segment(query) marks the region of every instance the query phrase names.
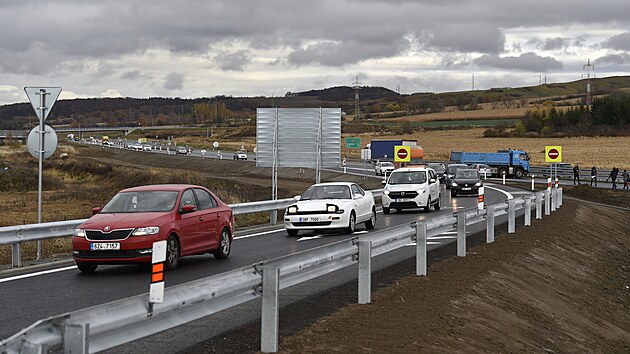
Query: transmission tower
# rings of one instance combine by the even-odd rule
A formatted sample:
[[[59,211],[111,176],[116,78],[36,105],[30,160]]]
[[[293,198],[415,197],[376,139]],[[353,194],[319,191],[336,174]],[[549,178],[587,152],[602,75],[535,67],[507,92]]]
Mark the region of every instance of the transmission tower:
[[[360,84],[361,84],[358,79],[358,76],[356,76],[356,79],[354,83],[355,97],[355,120],[360,120],[359,100],[359,96]]]
[[[585,101],[587,106],[590,106],[592,103],[592,92],[591,79],[590,81],[591,75],[591,71],[595,70],[595,66],[590,63],[590,59],[588,59],[587,64],[583,66],[583,70],[587,71],[586,72],[586,76],[587,80],[586,85],[586,94]]]

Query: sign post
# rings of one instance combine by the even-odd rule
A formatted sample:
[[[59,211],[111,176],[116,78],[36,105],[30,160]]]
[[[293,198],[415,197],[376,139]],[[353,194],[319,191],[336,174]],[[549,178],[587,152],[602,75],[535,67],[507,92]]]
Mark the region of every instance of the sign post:
[[[43,159],[45,158],[44,154],[46,153],[44,143],[46,131],[44,123],[59,95],[62,89],[59,87],[25,87],[24,89],[34,110],[39,119],[39,131],[37,132],[39,135],[39,156],[38,191],[38,223],[42,223],[42,196],[43,174]],[[37,241],[37,259],[41,259],[41,241]],[[47,95],[49,96],[47,100]]]

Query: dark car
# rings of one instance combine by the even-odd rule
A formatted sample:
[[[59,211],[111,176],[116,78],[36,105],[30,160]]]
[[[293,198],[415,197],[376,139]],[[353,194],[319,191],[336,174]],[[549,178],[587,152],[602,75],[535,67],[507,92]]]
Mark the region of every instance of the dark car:
[[[88,273],[94,272],[99,264],[151,263],[153,242],[167,240],[166,268],[175,269],[181,256],[211,253],[218,259],[227,259],[230,253],[234,230],[234,219],[232,209],[204,187],[192,185],[149,185],[126,189],[119,192],[101,208],[93,208],[94,215],[76,229],[72,238],[73,257],[80,271]]]
[[[449,164],[446,169],[445,177],[446,187],[448,189],[450,189],[453,181],[453,178],[455,174],[458,169],[469,169],[468,165],[464,164]]]
[[[183,155],[187,155],[189,152],[188,148],[187,148],[184,146],[180,146],[176,148],[176,155],[180,155],[179,154]]]
[[[455,174],[452,180],[451,191],[451,196],[454,197],[460,194],[473,194],[477,195],[479,189],[483,184],[480,175],[478,171],[474,169],[458,169]]]
[[[427,167],[432,168],[442,183],[445,183],[445,179],[446,169],[445,165],[442,163],[428,163]]]

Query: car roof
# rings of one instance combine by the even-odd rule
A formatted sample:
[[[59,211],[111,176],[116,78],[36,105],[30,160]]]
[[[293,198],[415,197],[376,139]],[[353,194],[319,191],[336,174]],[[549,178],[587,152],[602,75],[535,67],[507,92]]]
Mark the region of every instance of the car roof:
[[[457,172],[479,172],[475,169],[458,169]]]
[[[326,183],[321,183],[312,185],[311,187],[316,186],[328,186],[337,185],[350,186],[355,184],[357,183],[349,182],[324,182]]]
[[[205,188],[197,185],[183,184],[157,184],[155,185],[146,185],[133,187],[121,190],[121,192],[129,192],[152,191],[181,191],[186,189],[195,187],[196,188]]]
[[[407,172],[422,171],[426,171],[430,169],[432,170],[432,168],[416,167],[406,167],[404,168],[400,168],[393,171],[394,172]]]

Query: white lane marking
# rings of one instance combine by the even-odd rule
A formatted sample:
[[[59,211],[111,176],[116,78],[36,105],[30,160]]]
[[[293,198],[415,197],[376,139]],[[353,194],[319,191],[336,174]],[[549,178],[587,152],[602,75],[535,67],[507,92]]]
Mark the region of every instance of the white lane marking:
[[[298,242],[303,241],[311,240],[315,239],[319,239],[323,238],[323,236],[317,235],[315,236],[307,237],[303,237],[297,240]]]
[[[240,236],[234,237],[234,239],[241,239],[259,236],[281,231],[284,229],[273,229],[275,230],[271,230],[257,233],[244,235]]]
[[[60,268],[47,270],[38,272],[20,275],[17,276],[0,279],[0,283],[27,278],[33,277],[35,276],[53,273],[69,270],[76,269],[76,265]]]
[[[506,191],[502,190],[498,188],[492,187],[486,185],[485,188],[490,189],[492,189],[500,192],[507,196],[507,198],[508,200],[513,199],[513,195]]]

